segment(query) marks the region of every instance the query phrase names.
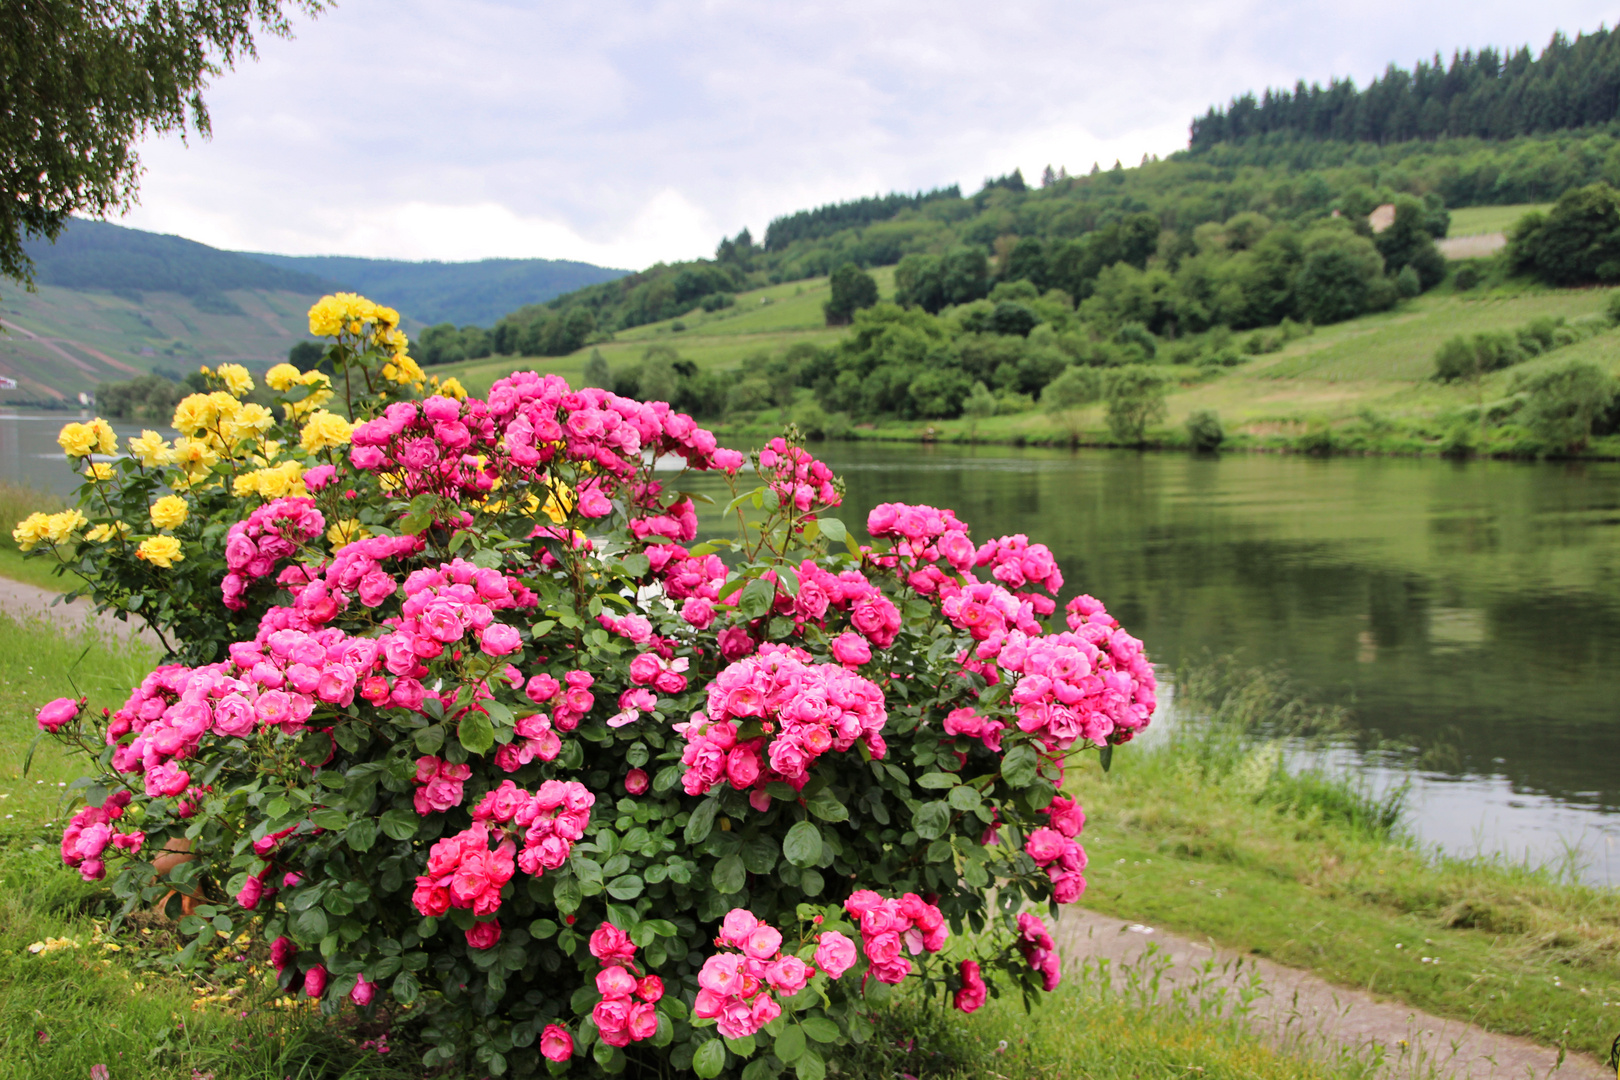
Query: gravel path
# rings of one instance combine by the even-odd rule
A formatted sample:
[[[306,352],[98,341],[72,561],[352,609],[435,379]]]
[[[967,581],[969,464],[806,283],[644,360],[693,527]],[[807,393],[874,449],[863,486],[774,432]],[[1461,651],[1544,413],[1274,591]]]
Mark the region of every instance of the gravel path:
[[[38,615],[50,619],[66,630],[79,630],[87,620],[93,620],[107,632],[122,637],[134,636],[158,648],[162,648],[161,641],[142,623],[120,621],[109,613],[95,614],[90,601],[81,599],[70,604],[52,604],[61,593],[0,577],[0,611],[13,616]]]
[[[1254,1005],[1252,1017],[1258,1028],[1285,1042],[1312,1035],[1354,1047],[1383,1046],[1391,1074],[1418,1077],[1432,1073],[1457,1080],[1537,1080],[1554,1074],[1562,1080],[1613,1080],[1614,1073],[1595,1059],[1571,1052],[1559,1066],[1558,1052],[1520,1038],[1491,1033],[1470,1024],[1440,1018],[1367,993],[1335,986],[1308,972],[1225,950],[1159,929],[1069,907],[1060,920],[1054,936],[1067,964],[1090,958],[1109,959],[1115,966],[1140,960],[1152,945],[1170,962],[1164,980],[1184,985],[1201,978],[1206,986],[1213,980],[1204,972],[1208,964],[1225,973],[1214,982],[1232,985],[1256,971],[1266,992]]]

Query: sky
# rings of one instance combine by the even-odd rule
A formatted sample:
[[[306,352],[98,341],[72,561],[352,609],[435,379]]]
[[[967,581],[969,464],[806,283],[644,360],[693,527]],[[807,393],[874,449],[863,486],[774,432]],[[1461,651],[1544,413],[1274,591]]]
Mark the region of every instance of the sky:
[[[1078,172],[1184,148],[1190,119],[1246,90],[1347,76],[1362,85],[1387,65],[1484,45],[1542,48],[1554,31],[1594,30],[1613,12],[1599,0],[1465,0],[1326,2],[1315,0],[1001,0],[819,0],[815,4],[736,0],[550,0],[343,0],[316,19],[297,17],[293,39],[261,39],[259,57],[217,77],[207,95],[213,136],[144,142],[140,203],[120,222],[229,249],[410,259],[563,258],[628,269],[711,254],[720,239],[748,226],[758,240],[773,217],[828,202],[960,183],[965,194],[1017,167],[1033,182],[1047,164]]]

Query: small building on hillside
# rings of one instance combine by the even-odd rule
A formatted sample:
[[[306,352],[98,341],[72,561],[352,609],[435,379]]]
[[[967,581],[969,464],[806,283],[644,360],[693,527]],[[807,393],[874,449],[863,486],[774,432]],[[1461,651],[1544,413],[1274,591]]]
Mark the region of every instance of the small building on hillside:
[[[1368,223],[1374,235],[1380,233],[1392,226],[1395,220],[1396,210],[1393,203],[1388,203],[1378,206],[1368,217]]]

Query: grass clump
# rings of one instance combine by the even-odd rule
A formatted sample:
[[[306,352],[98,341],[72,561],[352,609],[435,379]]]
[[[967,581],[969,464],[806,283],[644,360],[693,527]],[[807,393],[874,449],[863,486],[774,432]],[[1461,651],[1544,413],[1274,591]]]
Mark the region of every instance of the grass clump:
[[[1620,894],[1582,884],[1567,867],[1532,867],[1497,858],[1455,858],[1421,847],[1401,825],[1406,790],[1379,793],[1357,778],[1317,768],[1291,768],[1285,747],[1342,737],[1345,717],[1340,710],[1311,707],[1275,672],[1242,670],[1228,663],[1183,671],[1176,679],[1178,723],[1167,733],[1120,759],[1112,774],[1083,769],[1070,784],[1088,811],[1087,847],[1109,856],[1093,862],[1083,903],[1094,909],[1212,938],[1229,947],[1313,970],[1331,981],[1380,993],[1446,1017],[1605,1057],[1620,1025]]]

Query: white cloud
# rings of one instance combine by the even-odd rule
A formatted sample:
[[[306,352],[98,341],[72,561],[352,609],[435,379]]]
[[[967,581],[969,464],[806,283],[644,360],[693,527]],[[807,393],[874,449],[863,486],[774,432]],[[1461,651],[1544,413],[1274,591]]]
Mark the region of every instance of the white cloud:
[[[1386,65],[1470,45],[1542,45],[1554,29],[1594,29],[1606,13],[1592,0],[1556,0],[1532,7],[1503,0],[1268,4],[1252,0],[1038,0],[990,5],[962,0],[829,0],[813,5],[769,4],[754,0],[529,3],[524,0],[343,0],[329,15],[300,25],[296,40],[263,42],[260,60],[221,77],[210,94],[214,139],[148,144],[141,204],[125,222],[235,248],[416,258],[565,257],[630,267],[711,253],[719,237],[810,205],[880,192],[961,183],[965,190],[1018,166],[1032,179],[1048,163],[1078,171],[1180,148],[1191,116],[1246,89],[1347,75],[1363,82]]]

